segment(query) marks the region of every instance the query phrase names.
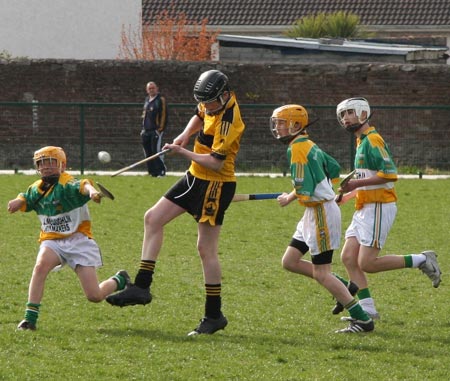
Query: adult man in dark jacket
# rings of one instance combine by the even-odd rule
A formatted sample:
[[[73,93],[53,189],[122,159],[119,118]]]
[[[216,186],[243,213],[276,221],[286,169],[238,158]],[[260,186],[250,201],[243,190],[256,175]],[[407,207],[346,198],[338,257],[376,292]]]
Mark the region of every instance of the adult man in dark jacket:
[[[144,151],[146,157],[151,156],[161,151],[163,134],[167,124],[167,105],[165,97],[160,95],[158,85],[154,82],[147,82],[146,89],[148,95],[145,100],[142,117],[143,120],[142,125],[141,138]],[[156,177],[161,177],[166,175],[166,168],[162,157],[146,162],[149,175]]]

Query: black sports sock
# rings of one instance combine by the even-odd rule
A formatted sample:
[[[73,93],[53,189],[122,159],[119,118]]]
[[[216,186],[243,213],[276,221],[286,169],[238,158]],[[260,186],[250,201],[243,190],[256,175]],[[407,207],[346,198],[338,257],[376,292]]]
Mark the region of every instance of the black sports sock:
[[[221,284],[217,284],[213,285],[209,284],[205,284],[206,293],[205,312],[205,316],[215,319],[219,318],[221,315]]]
[[[139,270],[135,278],[135,284],[137,287],[144,288],[149,288],[152,282],[153,278],[154,270],[156,263],[155,261],[151,260],[141,260]]]

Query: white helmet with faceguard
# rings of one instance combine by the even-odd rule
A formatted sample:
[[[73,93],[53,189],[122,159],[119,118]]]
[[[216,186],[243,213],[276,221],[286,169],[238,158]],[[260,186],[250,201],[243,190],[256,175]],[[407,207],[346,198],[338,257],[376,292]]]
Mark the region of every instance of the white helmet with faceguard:
[[[366,99],[361,97],[351,98],[345,100],[338,104],[336,111],[338,121],[341,126],[350,132],[354,132],[361,128],[364,124],[368,122],[371,116],[371,112],[369,104]],[[359,122],[351,125],[346,126],[345,124],[344,117],[346,112],[354,112]],[[366,114],[363,116],[363,112]]]
[[[289,143],[293,138],[301,133],[308,125],[309,120],[307,111],[303,106],[294,104],[288,104],[280,107],[274,110],[270,119],[270,129],[274,137],[283,143]]]
[[[41,177],[44,182],[47,183],[53,184],[57,182],[61,173],[65,170],[66,166],[66,156],[64,150],[60,147],[50,146],[46,146],[34,152],[33,160],[36,170]],[[55,173],[48,175],[44,171],[49,168],[54,168],[58,169],[58,174]]]

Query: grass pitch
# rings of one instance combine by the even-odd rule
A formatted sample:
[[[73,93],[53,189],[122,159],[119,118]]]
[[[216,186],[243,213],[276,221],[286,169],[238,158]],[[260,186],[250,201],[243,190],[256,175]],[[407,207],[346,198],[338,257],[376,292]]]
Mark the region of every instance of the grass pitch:
[[[397,219],[382,253],[407,254],[433,248],[438,254],[444,276],[441,286],[434,290],[429,280],[416,269],[407,269],[369,275],[372,292],[382,319],[373,333],[358,335],[336,335],[333,331],[345,325],[330,312],[334,302],[328,293],[312,280],[282,270],[280,260],[303,210],[295,203],[281,209],[275,200],[251,201],[232,204],[227,212],[220,245],[220,253],[223,269],[223,310],[229,321],[228,328],[210,336],[186,337],[203,315],[204,293],[201,266],[196,251],[196,223],[186,214],[166,227],[165,242],[157,265],[152,292],[155,298],[150,305],[118,308],[105,303],[93,304],[85,299],[75,274],[68,268],[48,276],[37,332],[21,332],[14,329],[23,316],[29,280],[37,252],[38,222],[35,213],[8,215],[5,204],[35,180],[35,176],[4,175],[0,177],[2,210],[0,218],[1,237],[0,316],[0,380],[238,380],[446,380],[450,371],[447,350],[450,340],[448,288],[448,233],[450,229],[450,180],[399,180],[397,187],[399,198]],[[97,273],[102,281],[120,269],[127,269],[133,279],[138,266],[143,232],[143,214],[177,178],[90,176],[112,190],[117,200],[103,200],[101,205],[90,204],[94,234],[102,250],[104,265]],[[238,193],[280,192],[290,190],[289,178],[238,178]],[[342,206],[344,231],[351,218],[352,204]],[[334,271],[345,274],[338,255],[334,255]]]

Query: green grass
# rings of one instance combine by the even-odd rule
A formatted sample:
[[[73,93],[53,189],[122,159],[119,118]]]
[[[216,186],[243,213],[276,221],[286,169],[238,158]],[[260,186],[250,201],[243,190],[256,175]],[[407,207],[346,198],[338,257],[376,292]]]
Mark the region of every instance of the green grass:
[[[230,325],[213,336],[189,338],[185,334],[195,327],[203,312],[204,294],[201,267],[196,251],[196,224],[190,216],[184,215],[168,226],[152,289],[154,299],[151,305],[116,308],[105,303],[95,304],[86,301],[74,272],[67,268],[48,277],[37,332],[23,332],[14,330],[24,313],[29,280],[37,252],[38,221],[35,214],[18,213],[11,215],[6,212],[6,203],[35,180],[34,176],[4,175],[0,177],[2,210],[0,218],[1,237],[0,316],[0,380],[328,380],[446,380],[450,369],[447,351],[450,341],[448,286],[447,275],[450,271],[447,253],[450,224],[450,180],[400,180],[397,185],[399,197],[397,219],[382,253],[407,254],[431,248],[437,250],[444,275],[441,288],[433,289],[429,280],[415,268],[369,275],[373,295],[382,318],[373,333],[360,335],[335,335],[334,330],[345,326],[330,310],[334,303],[330,295],[312,280],[281,270],[280,260],[303,210],[296,203],[281,209],[274,200],[234,203],[227,212],[220,247],[223,270],[223,306]],[[93,176],[114,192],[117,200],[90,205],[95,237],[102,250],[105,265],[97,272],[102,280],[125,267],[134,279],[139,260],[143,228],[143,214],[176,179],[172,177],[158,179],[122,176],[114,178]],[[238,180],[238,193],[276,192],[290,189],[290,179],[246,177]],[[351,220],[352,204],[342,207],[344,229]],[[335,252],[334,271],[344,274],[339,255]]]

